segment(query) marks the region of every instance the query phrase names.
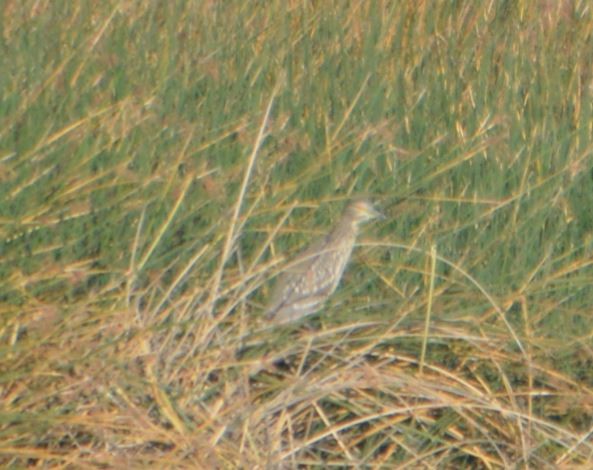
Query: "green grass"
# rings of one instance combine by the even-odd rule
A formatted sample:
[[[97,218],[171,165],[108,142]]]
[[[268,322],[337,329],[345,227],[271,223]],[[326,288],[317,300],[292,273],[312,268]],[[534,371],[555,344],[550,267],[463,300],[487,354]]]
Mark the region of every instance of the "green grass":
[[[593,13],[585,2],[296,2],[88,2],[4,1],[0,26],[0,232],[0,464],[6,467],[144,468],[329,467],[342,466],[472,468],[587,468],[592,465],[593,372],[593,210],[593,75]],[[300,324],[271,328],[261,318],[271,281],[292,253],[330,227],[349,198],[360,193],[372,197],[388,218],[366,228],[339,289],[321,313]]]

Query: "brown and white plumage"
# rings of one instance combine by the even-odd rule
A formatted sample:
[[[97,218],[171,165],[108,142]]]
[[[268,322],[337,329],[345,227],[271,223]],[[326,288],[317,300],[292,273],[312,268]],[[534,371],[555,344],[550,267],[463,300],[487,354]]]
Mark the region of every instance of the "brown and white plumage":
[[[383,215],[374,209],[371,203],[365,200],[358,200],[349,204],[335,227],[330,233],[313,243],[301,253],[297,257],[279,277],[273,290],[265,315],[267,319],[275,323],[287,323],[317,312],[323,305],[326,299],[336,290],[349,259],[357,236],[360,224]]]

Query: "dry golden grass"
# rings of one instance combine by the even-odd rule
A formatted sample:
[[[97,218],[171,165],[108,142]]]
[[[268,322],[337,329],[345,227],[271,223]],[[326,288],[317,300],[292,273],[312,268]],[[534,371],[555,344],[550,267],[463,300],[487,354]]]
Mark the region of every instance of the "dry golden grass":
[[[0,123],[0,466],[54,468],[593,468],[593,397],[591,208],[591,96],[589,44],[593,21],[584,2],[498,4],[494,2],[276,2],[253,11],[248,2],[157,3],[107,2],[97,7],[45,1],[4,4],[4,69]],[[299,246],[327,230],[344,203],[357,193],[367,193],[379,203],[389,220],[367,228],[339,290],[321,313],[300,324],[272,328],[260,318],[271,282]]]

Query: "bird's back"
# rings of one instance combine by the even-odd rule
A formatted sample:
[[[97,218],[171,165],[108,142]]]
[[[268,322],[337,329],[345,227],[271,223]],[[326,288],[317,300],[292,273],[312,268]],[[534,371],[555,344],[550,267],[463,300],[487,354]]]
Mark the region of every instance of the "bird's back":
[[[270,302],[266,312],[266,318],[278,323],[283,323],[297,319],[315,312],[321,308],[324,302],[336,289],[353,247],[355,235],[353,231],[345,230],[339,226],[329,234],[317,240],[299,255],[279,277],[274,287]]]

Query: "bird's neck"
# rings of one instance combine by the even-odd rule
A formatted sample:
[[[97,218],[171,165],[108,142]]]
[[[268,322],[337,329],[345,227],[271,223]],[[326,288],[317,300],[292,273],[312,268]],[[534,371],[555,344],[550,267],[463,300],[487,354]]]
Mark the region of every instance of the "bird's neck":
[[[337,237],[344,238],[353,238],[357,236],[358,232],[358,224],[351,220],[347,219],[342,219],[344,220],[339,221],[336,227],[333,231],[333,235]]]

